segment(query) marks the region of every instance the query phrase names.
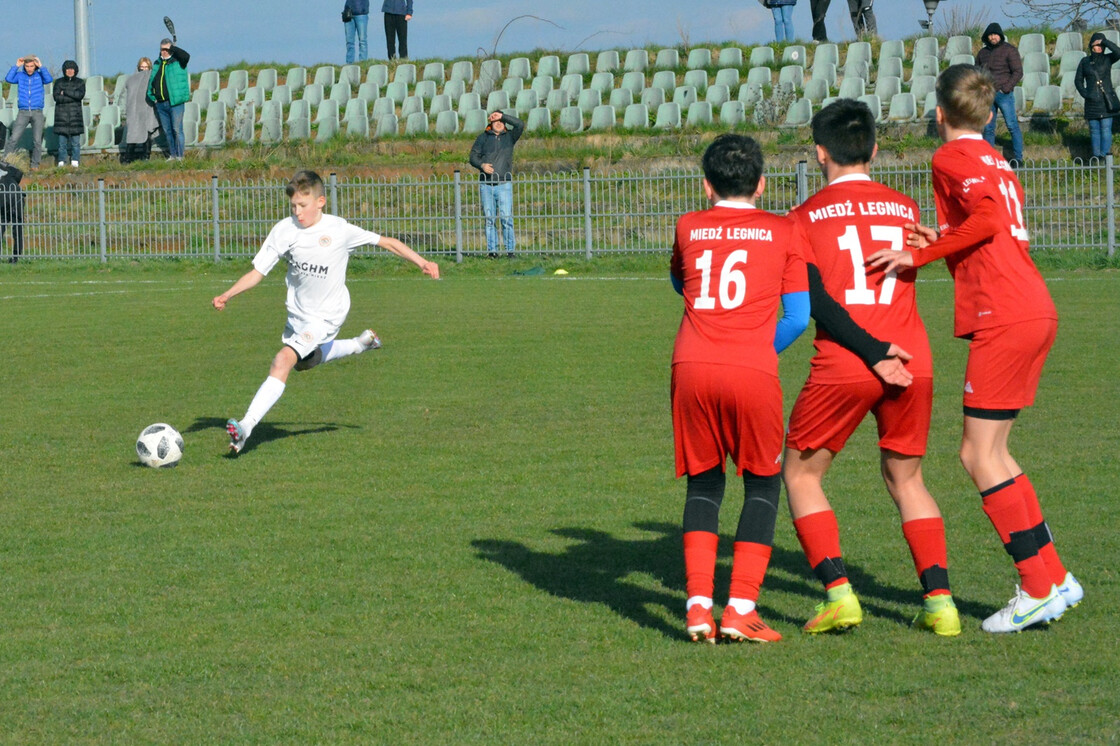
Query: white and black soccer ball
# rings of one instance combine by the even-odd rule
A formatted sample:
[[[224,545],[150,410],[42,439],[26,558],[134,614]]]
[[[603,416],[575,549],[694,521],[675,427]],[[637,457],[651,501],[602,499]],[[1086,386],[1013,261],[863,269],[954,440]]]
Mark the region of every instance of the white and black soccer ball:
[[[141,463],[152,468],[168,468],[176,466],[182,458],[184,447],[184,443],[180,433],[171,426],[164,423],[155,423],[145,428],[139,436],[136,442],[136,451]]]

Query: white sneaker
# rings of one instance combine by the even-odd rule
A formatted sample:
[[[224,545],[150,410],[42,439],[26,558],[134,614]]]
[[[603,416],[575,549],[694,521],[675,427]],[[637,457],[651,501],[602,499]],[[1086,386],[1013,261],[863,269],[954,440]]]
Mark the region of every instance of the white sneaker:
[[[71,166],[75,168],[78,168],[80,164],[78,160],[72,160],[71,162]]]
[[[1052,585],[1048,594],[1042,598],[1035,598],[1026,594],[1020,587],[1016,586],[1016,593],[1004,608],[984,620],[981,630],[992,633],[1001,633],[1018,632],[1032,625],[1049,622],[1060,618],[1066,609],[1066,603],[1059,592],[1057,586]]]
[[[1062,583],[1058,588],[1060,594],[1066,604],[1067,608],[1072,608],[1078,605],[1083,598],[1084,594],[1083,587],[1075,577],[1068,571]]]
[[[65,166],[65,162],[63,161],[58,161],[57,166],[60,167],[60,168]]]
[[[379,349],[381,346],[381,341],[375,332],[370,329],[366,329],[358,338],[358,342],[363,346],[363,351],[367,351],[373,349]]]

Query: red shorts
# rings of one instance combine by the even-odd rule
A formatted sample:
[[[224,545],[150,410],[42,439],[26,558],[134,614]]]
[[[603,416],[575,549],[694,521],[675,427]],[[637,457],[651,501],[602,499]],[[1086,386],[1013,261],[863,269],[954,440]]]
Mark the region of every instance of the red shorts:
[[[964,406],[982,409],[1020,409],[1033,404],[1044,363],[1056,337],[1057,321],[1053,319],[1037,319],[978,331],[971,338],[966,369],[963,402]]]
[[[671,394],[677,478],[686,474],[695,475],[717,466],[724,467],[728,454],[733,459],[739,475],[745,470],[762,477],[779,473],[782,450],[782,396],[779,378],[751,368],[701,363],[677,363],[672,367]]]
[[[931,378],[916,378],[906,389],[884,385],[879,379],[853,383],[824,384],[807,382],[800,393],[791,413],[786,445],[793,450],[806,451],[824,448],[835,453],[841,451],[847,440],[870,411],[877,421],[880,448],[911,456],[921,456],[925,454],[931,415],[933,387]]]

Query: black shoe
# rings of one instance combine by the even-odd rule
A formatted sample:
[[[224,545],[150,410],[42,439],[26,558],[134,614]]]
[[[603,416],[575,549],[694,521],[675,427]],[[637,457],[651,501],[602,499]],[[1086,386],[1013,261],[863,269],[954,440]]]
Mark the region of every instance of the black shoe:
[[[507,259],[514,259],[515,257],[515,253],[513,252],[508,252],[506,255]]]
[[[496,259],[498,258],[498,254],[494,252],[491,252],[487,254],[487,258],[490,259]]]

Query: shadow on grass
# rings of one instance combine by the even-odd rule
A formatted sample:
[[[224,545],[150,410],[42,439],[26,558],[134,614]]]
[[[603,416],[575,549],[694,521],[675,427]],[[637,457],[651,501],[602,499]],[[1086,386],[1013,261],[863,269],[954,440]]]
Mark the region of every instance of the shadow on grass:
[[[652,536],[633,539],[621,539],[596,529],[577,527],[555,528],[550,532],[576,542],[557,552],[537,551],[518,541],[481,539],[471,542],[480,558],[500,565],[537,587],[555,596],[582,602],[602,604],[635,623],[675,639],[682,639],[684,580],[680,526],[674,524],[647,522],[633,524]],[[811,615],[812,607],[825,597],[801,552],[775,546],[759,604],[765,617],[799,627]],[[866,611],[875,616],[908,626],[920,602],[920,590],[916,580],[913,588],[899,588],[882,583],[859,567],[848,563],[849,576]],[[808,598],[803,617],[794,617],[766,606],[766,592],[779,591]],[[721,561],[717,567],[716,588],[726,591],[730,576],[729,556],[732,541],[727,536],[721,537]],[[635,574],[652,576],[659,588],[631,577]],[[676,624],[666,619],[680,619]]]
[[[341,425],[334,423],[321,423],[316,425],[306,426],[296,429],[288,429],[283,425],[289,425],[293,423],[276,423],[262,422],[253,429],[251,437],[244,447],[241,453],[246,453],[265,443],[286,438],[333,432],[342,429],[361,429],[355,425]],[[188,428],[183,432],[191,433],[214,429],[225,431],[227,418],[200,417]],[[236,455],[231,452],[228,456],[232,457]]]

